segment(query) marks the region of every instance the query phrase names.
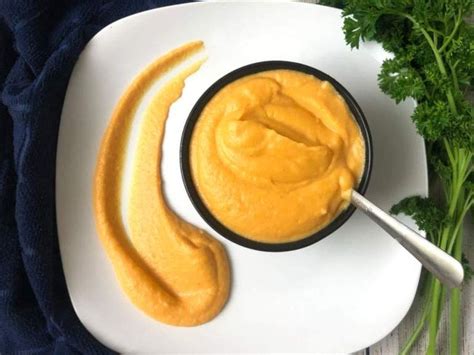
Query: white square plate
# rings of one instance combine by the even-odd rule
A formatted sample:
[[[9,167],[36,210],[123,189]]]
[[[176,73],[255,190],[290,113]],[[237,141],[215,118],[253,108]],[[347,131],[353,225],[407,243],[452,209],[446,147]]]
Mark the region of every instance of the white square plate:
[[[77,314],[86,327],[103,343],[119,352],[203,353],[246,352],[352,352],[370,345],[388,334],[402,319],[411,305],[419,278],[420,266],[406,251],[363,215],[356,212],[344,226],[324,240],[302,250],[284,253],[267,253],[250,250],[229,242],[212,231],[195,211],[187,196],[180,176],[178,155],[181,132],[189,111],[202,92],[224,74],[243,65],[262,60],[290,60],[313,66],[333,76],[351,92],[367,116],[373,137],[374,149],[374,167],[367,196],[385,210],[405,196],[427,193],[427,173],[424,145],[409,117],[413,109],[413,101],[397,105],[379,90],[376,77],[385,54],[379,46],[372,44],[353,51],[344,43],[340,11],[331,8],[301,3],[194,3],[152,10],[122,19],[106,27],[90,41],[77,62],[70,81],[63,109],[57,159],[57,213],[60,245],[67,285]],[[154,59],[182,44],[197,39],[204,40],[209,59],[200,71],[188,79],[183,96],[173,107],[167,124],[163,164],[165,191],[172,207],[187,220],[215,235],[226,246],[232,265],[232,286],[230,300],[220,315],[208,324],[191,328],[181,328],[164,325],[147,317],[132,305],[121,291],[96,234],[92,208],[92,179],[100,141],[112,110],[122,92],[138,72]]]

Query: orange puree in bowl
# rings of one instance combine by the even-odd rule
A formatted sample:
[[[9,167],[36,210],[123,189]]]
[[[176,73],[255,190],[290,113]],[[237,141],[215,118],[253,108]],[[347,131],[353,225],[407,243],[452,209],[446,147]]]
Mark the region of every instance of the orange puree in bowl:
[[[132,121],[141,99],[153,83],[171,69],[203,48],[203,42],[192,42],[172,51],[158,59],[141,72],[125,91],[116,106],[102,141],[94,181],[94,205],[97,229],[102,243],[111,262],[122,289],[134,304],[144,312],[159,321],[173,325],[190,326],[207,322],[219,313],[228,298],[230,278],[228,260],[222,245],[210,236],[180,218],[169,208],[163,195],[160,170],[161,150],[165,124],[170,106],[181,96],[185,79],[199,68],[203,61],[190,66],[168,82],[155,96],[146,110],[140,129],[138,148],[135,157],[128,213],[129,235],[126,231],[121,217],[121,180],[126,148]]]
[[[208,102],[197,121],[191,140],[190,160],[193,179],[199,194],[210,212],[223,224],[238,234],[253,240],[270,243],[288,242],[300,239],[323,228],[335,218],[348,204],[349,191],[358,184],[364,167],[365,146],[360,130],[344,100],[329,82],[322,81],[310,75],[290,70],[273,70],[247,76],[226,85]]]

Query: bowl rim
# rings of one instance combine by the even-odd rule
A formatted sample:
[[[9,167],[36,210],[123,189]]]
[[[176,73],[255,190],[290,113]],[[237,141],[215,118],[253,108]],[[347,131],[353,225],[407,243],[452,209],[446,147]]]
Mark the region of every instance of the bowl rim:
[[[190,163],[190,144],[195,125],[198,120],[203,109],[216,93],[225,86],[243,77],[261,72],[276,70],[292,70],[312,75],[318,79],[330,82],[339,94],[343,97],[360,129],[365,143],[365,163],[364,170],[356,190],[362,195],[366,192],[371,175],[373,159],[373,150],[372,139],[368,123],[362,110],[354,98],[345,87],[332,77],[318,69],[298,62],[275,60],[252,63],[238,68],[226,74],[212,84],[197,100],[189,114],[184,126],[181,138],[179,157],[181,174],[186,191],[194,207],[207,224],[221,236],[239,245],[255,250],[271,252],[291,251],[303,248],[313,244],[323,239],[341,227],[352,215],[356,208],[351,204],[344,210],[331,222],[322,229],[298,240],[281,243],[268,243],[249,239],[231,230],[221,223],[210,211],[202,200],[193,181]]]

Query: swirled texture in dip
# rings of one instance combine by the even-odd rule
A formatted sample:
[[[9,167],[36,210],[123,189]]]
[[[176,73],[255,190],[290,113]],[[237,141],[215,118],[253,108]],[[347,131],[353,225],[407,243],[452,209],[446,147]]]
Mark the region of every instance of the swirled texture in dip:
[[[364,167],[365,146],[360,130],[344,100],[329,82],[319,80],[314,76],[291,70],[274,70],[247,76],[233,82],[223,88],[208,102],[197,121],[191,140],[190,160],[193,179],[200,196],[211,213],[223,224],[233,231],[250,239],[270,243],[279,243],[297,240],[321,229],[333,220],[348,204],[351,189],[357,185]]]
[[[143,70],[124,92],[113,113],[101,144],[94,182],[94,208],[98,233],[122,288],[132,302],[144,312],[159,321],[173,325],[190,326],[207,322],[219,313],[228,298],[230,279],[228,260],[225,251],[220,243],[207,234],[178,217],[167,205],[162,189],[161,170],[161,148],[166,120],[170,106],[181,96],[185,79],[199,68],[203,61],[198,61],[167,82],[152,100],[145,113],[140,129],[138,149],[135,155],[130,201],[128,205],[128,222],[130,234],[124,228],[120,209],[121,181],[125,153],[132,121],[140,101],[152,84],[171,69],[203,48],[203,42],[192,42],[176,49],[158,59]]]

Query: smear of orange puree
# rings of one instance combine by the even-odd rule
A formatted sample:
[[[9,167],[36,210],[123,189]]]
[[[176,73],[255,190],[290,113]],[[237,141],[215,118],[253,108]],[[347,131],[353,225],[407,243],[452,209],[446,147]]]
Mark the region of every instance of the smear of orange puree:
[[[140,129],[138,146],[134,161],[131,191],[127,214],[130,236],[125,230],[121,212],[121,183],[128,139],[133,119],[142,98],[154,82],[170,70],[203,48],[203,43],[199,41],[186,44],[159,58],[139,74],[122,95],[111,117],[101,145],[94,182],[94,207],[98,233],[124,292],[137,307],[150,316],[164,323],[183,326],[192,326],[204,323],[215,317],[222,309],[228,297],[230,280],[228,260],[224,249],[220,243],[207,234],[178,217],[167,205],[162,189],[161,168],[161,149],[165,126],[170,106],[181,96],[185,79],[200,68],[202,61],[193,64],[168,82],[156,95],[146,110]]]

